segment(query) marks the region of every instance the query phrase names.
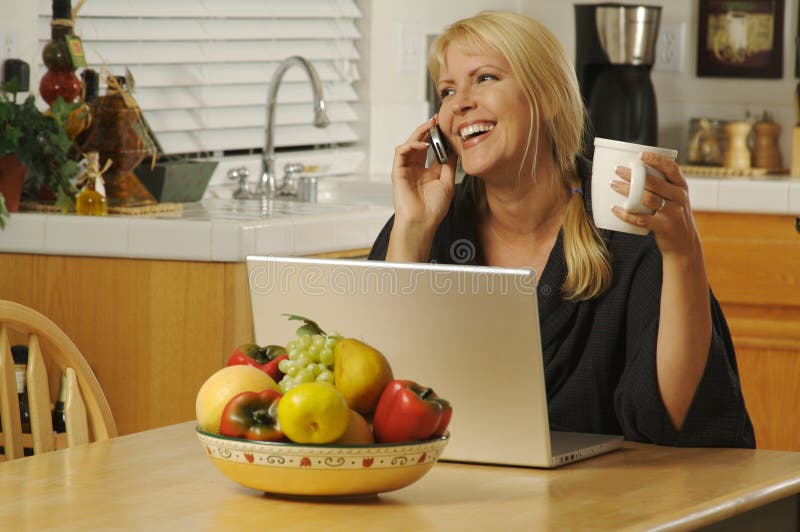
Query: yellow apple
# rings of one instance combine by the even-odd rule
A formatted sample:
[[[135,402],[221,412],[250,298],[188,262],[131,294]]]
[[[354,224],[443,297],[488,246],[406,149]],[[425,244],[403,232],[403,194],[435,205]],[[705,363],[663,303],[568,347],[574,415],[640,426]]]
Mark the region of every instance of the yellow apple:
[[[346,431],[341,437],[333,442],[334,444],[345,445],[361,445],[372,444],[375,442],[372,430],[366,419],[354,410],[350,409],[349,414],[349,419]]]
[[[331,384],[323,382],[311,382],[300,384],[290,389],[281,399],[278,405],[278,419],[281,429],[288,439],[296,443],[307,444],[323,444],[333,442],[342,436],[346,431],[349,419],[349,408],[343,396]]]
[[[336,388],[345,398],[349,407],[364,415],[369,415],[374,411],[383,389],[393,378],[392,370],[388,361],[384,355],[369,345],[353,338],[342,338],[336,344],[334,351],[334,383]]]
[[[196,399],[196,417],[201,430],[211,433],[219,433],[219,429],[222,411],[229,401],[236,395],[245,391],[252,391],[259,392],[269,388],[279,391],[278,387],[274,380],[264,372],[252,366],[244,365],[235,365],[223,368],[211,375],[203,384],[199,390]]]

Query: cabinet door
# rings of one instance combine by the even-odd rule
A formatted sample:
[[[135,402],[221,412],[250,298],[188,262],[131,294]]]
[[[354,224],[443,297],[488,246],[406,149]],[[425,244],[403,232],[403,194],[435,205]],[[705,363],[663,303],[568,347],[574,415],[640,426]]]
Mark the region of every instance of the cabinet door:
[[[800,410],[800,334],[800,236],[795,228],[795,217],[717,213],[695,213],[698,230],[701,236],[710,284],[725,313],[735,345],[746,404],[755,428],[758,448],[800,451],[800,419],[794,413]]]
[[[0,254],[0,297],[28,305],[43,313],[59,325],[79,348],[97,376],[109,402],[121,435],[193,419],[196,392],[207,377],[220,368],[236,346],[253,338],[252,322],[244,263],[143,260],[12,254]]]

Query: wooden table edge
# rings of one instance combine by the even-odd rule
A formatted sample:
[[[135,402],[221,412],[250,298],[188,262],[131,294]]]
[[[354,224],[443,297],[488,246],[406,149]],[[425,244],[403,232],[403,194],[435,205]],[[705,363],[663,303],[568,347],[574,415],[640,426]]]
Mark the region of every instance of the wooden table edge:
[[[797,496],[800,492],[800,478],[793,474],[787,474],[787,479],[778,485],[771,483],[764,483],[760,486],[752,490],[742,491],[740,495],[734,496],[720,497],[699,506],[688,515],[679,516],[679,512],[673,512],[668,515],[663,516],[638,523],[635,528],[628,530],[657,530],[661,531],[680,530],[693,530],[718,523],[725,520],[765,506],[791,496]]]

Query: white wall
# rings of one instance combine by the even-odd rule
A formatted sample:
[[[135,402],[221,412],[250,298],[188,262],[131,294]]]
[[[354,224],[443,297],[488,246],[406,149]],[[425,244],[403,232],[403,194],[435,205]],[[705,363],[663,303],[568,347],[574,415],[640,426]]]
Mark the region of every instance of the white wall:
[[[433,33],[456,19],[483,9],[508,9],[520,11],[539,20],[558,37],[570,56],[575,56],[574,2],[543,0],[524,0],[519,2],[484,0],[409,0],[403,3],[380,0],[362,0],[361,4],[371,4],[371,33],[367,42],[371,48],[369,97],[372,114],[371,123],[370,173],[387,175],[391,165],[391,150],[418,124],[427,118],[423,75],[398,75],[396,67],[398,21],[416,23],[425,29],[425,33]],[[759,117],[764,110],[770,111],[782,128],[780,143],[784,166],[789,167],[789,149],[794,118],[794,40],[797,30],[797,0],[786,0],[784,31],[784,76],[782,80],[757,80],[738,78],[700,78],[696,77],[697,0],[647,0],[644,4],[663,6],[662,23],[685,23],[683,67],[681,72],[653,72],[652,77],[657,96],[659,121],[659,144],[685,151],[690,118],[703,116],[724,119],[744,119],[746,111]],[[580,3],[603,3],[598,0],[581,0]]]
[[[32,69],[35,68],[35,63],[41,55],[41,50],[36,39],[37,1],[33,0],[0,0],[0,55],[0,66],[6,58],[20,58],[29,63]],[[39,93],[36,88],[32,86],[32,92]],[[34,72],[31,72],[31,79],[34,80]]]

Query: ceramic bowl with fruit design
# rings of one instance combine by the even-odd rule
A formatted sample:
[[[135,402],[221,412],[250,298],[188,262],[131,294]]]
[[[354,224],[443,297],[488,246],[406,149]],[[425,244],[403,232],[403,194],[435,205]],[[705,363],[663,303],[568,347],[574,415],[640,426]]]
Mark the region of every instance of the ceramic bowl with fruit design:
[[[436,463],[448,440],[448,435],[437,439],[391,444],[349,445],[303,445],[286,442],[251,441],[208,433],[197,428],[197,434],[201,444],[214,465],[227,477],[243,486],[275,494],[313,496],[342,496],[376,494],[406,487],[424,476]]]

